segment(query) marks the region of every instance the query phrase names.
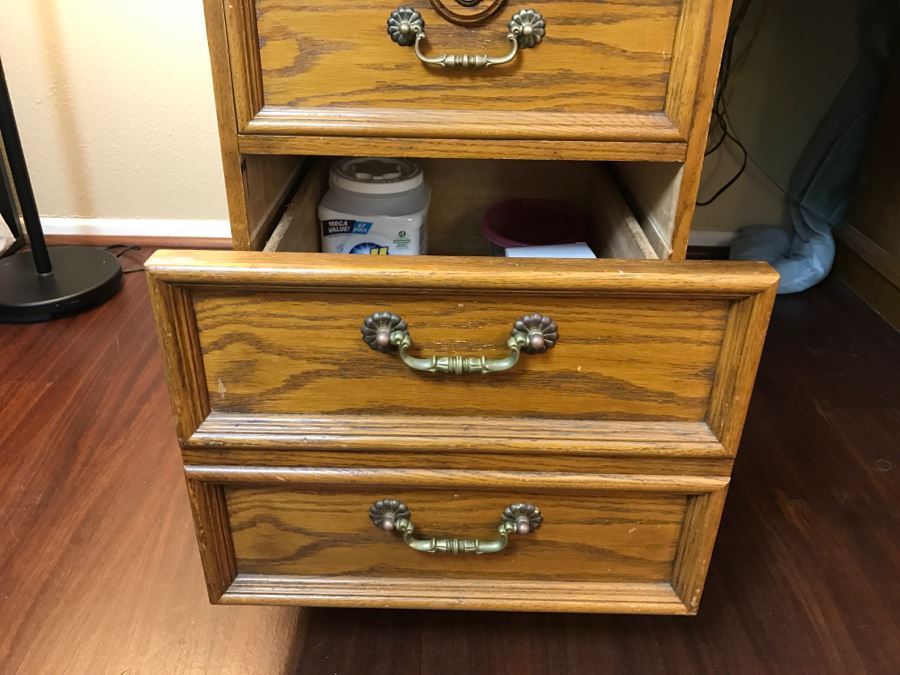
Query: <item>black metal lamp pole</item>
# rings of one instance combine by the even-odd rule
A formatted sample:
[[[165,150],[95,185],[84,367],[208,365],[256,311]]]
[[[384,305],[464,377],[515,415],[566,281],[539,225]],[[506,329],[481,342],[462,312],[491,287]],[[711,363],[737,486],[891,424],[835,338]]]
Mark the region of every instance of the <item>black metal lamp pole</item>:
[[[29,175],[17,127],[3,67],[0,60],[0,130],[12,178],[18,198],[25,227],[29,240],[36,271],[41,274],[52,273],[52,265],[47,248]]]
[[[0,323],[22,323],[44,321],[75,313],[106,301],[121,288],[121,268],[117,258],[106,250],[91,247],[73,246],[47,247],[17,127],[3,67],[0,60],[0,130],[14,188],[17,195],[31,250],[31,259],[21,252],[0,260]]]

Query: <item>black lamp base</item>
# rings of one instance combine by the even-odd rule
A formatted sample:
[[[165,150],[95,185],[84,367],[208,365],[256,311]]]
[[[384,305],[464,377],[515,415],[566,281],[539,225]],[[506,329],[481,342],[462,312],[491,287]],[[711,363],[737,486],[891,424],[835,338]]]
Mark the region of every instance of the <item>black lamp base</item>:
[[[21,252],[0,260],[0,323],[29,323],[46,321],[77,313],[106,301],[117,293],[122,283],[122,271],[118,259],[111,253],[105,250],[86,246],[56,246],[48,249],[53,271],[44,275],[38,274],[31,253]]]

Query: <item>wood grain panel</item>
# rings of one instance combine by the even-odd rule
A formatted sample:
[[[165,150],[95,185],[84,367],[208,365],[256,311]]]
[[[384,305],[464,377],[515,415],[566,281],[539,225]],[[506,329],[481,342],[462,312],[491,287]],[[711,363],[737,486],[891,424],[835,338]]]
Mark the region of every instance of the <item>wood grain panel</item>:
[[[645,234],[615,181],[608,166],[598,164],[596,168],[597,175],[590,193],[591,213],[595,223],[588,242],[598,257],[626,259],[660,259]]]
[[[462,452],[488,447],[502,453],[532,447],[537,451],[652,456],[727,457],[734,456],[777,277],[766,265],[751,263],[654,263],[649,261],[553,260],[540,264],[492,258],[391,257],[162,251],[148,261],[182,446],[311,447],[366,451],[383,446],[406,451],[429,449]],[[551,313],[563,328],[560,344],[546,354],[525,358],[513,372],[460,378],[409,371],[392,355],[370,351],[359,337],[359,323],[373,310],[387,308],[407,315],[418,348],[472,353],[500,351],[515,315],[535,310]]]
[[[533,50],[523,50],[514,65],[481,71],[464,72],[425,68],[409,49],[396,46],[385,33],[385,22],[394,6],[370,2],[348,4],[324,0],[255,0],[265,103],[269,106],[292,108],[368,108],[418,110],[490,110],[556,112],[662,112],[680,5],[679,0],[648,2],[639,0],[588,4],[566,0],[544,0],[539,8],[549,26],[546,39]],[[431,53],[505,53],[506,23],[517,7],[508,7],[487,22],[471,29],[453,25],[441,19],[426,1],[411,3],[423,14]]]
[[[633,161],[683,161],[686,154],[687,144],[683,142],[663,142],[643,140],[627,141],[571,141],[502,139],[498,140],[430,138],[368,137],[307,135],[297,136],[269,133],[242,133],[237,136],[237,144],[241,152],[265,154],[311,154],[337,156],[376,156],[422,158],[460,158],[485,159],[494,157],[512,160]]]
[[[304,165],[302,158],[287,156],[257,156],[243,156],[241,166],[244,192],[247,200],[247,218],[250,250],[260,250],[269,236],[281,209],[292,190],[296,185]]]
[[[217,411],[209,414],[191,437],[182,443],[182,448],[255,448],[284,450],[310,447],[313,440],[317,449],[338,450],[343,455],[348,452],[382,452],[387,448],[409,452],[427,452],[432,457],[437,453],[469,453],[527,456],[534,462],[534,455],[558,454],[581,459],[594,455],[621,458],[639,453],[641,457],[680,457],[719,458],[730,456],[705,421],[687,422],[665,421],[593,421],[539,418],[491,418],[458,416],[448,425],[443,415],[405,416],[399,425],[397,419],[380,415],[355,415],[337,420],[333,416],[283,415],[258,415],[234,414]]]
[[[499,292],[526,292],[536,295],[613,295],[621,297],[684,297],[738,299],[765,292],[778,282],[778,275],[768,264],[760,262],[684,261],[663,264],[654,261],[553,259],[540,261],[486,257],[388,256],[331,255],[327,254],[160,250],[147,260],[146,267],[152,278],[175,285],[205,285],[222,287],[356,290],[360,287],[422,292],[472,290]]]
[[[287,251],[320,251],[320,223],[318,217],[318,204],[327,189],[329,166],[325,161],[312,163],[294,194],[286,205],[277,225],[263,247],[264,252]]]
[[[515,63],[480,71],[429,68],[418,62],[411,49],[393,44],[383,29],[391,7],[366,3],[350,6],[322,0],[236,0],[227,4],[229,58],[215,57],[228,65],[235,77],[232,87],[239,131],[257,134],[299,134],[313,138],[342,137],[478,140],[495,139],[683,143],[693,128],[699,90],[710,86],[702,77],[718,60],[722,45],[709,18],[713,13],[728,16],[729,0],[620,0],[592,4],[570,0],[548,0],[539,8],[546,18],[549,34],[537,48],[522,51]],[[431,52],[505,51],[506,23],[516,8],[509,7],[482,25],[465,28],[443,21],[424,0],[415,4],[425,17]],[[479,156],[505,155],[486,148]]]
[[[206,584],[210,602],[215,603],[222,595],[236,576],[235,558],[228,517],[226,497],[223,487],[217,484],[189,479],[187,485],[199,551],[204,570]]]
[[[235,80],[246,79],[245,70],[232,71],[227,40],[227,23],[223,3],[218,0],[204,0],[204,9],[213,83],[224,178],[233,245],[237,250],[249,250],[251,246],[250,230],[252,225],[247,214],[247,194],[244,174],[237,136],[239,114],[236,109],[236,95]]]
[[[707,494],[723,495],[728,477],[627,475],[587,476],[576,474],[467,471],[305,469],[201,466],[186,466],[190,485],[207,484],[207,492],[223,495],[227,513],[217,506],[200,515],[200,520],[221,523],[215,529],[231,533],[227,545],[214,549],[225,559],[212,565],[213,572],[223,566],[237,572],[219,602],[481,609],[690,613],[697,611],[675,584],[675,574],[691,574],[692,593],[699,599],[723,499],[707,500]],[[367,514],[374,501],[388,497],[400,499],[410,508],[417,537],[494,538],[502,510],[510,503],[524,501],[538,505],[544,517],[543,526],[527,535],[514,535],[504,551],[483,556],[427,554],[411,550],[398,535],[374,528]]]
[[[380,579],[376,585],[361,577],[306,577],[239,574],[219,604],[256,605],[297,605],[323,607],[336,607],[410,609],[481,610],[515,612],[566,612],[634,614],[684,615],[690,613],[669,583],[619,582],[542,582],[493,580],[489,585],[475,579],[442,579],[439,584],[429,583],[427,587],[413,579]],[[509,621],[508,615],[500,620]]]
[[[685,495],[558,493],[535,490],[429,490],[402,486],[367,489],[310,486],[305,489],[225,487],[238,573],[310,576],[360,576],[375,586],[380,578],[411,578],[440,586],[441,579],[468,578],[488,583],[494,580],[569,581],[627,581],[662,582],[670,579],[687,502]],[[526,536],[512,535],[506,551],[485,556],[424,554],[408,548],[400,537],[375,528],[367,517],[370,505],[384,497],[400,498],[410,508],[417,537],[463,537],[487,540],[495,538],[502,511],[508,504],[524,501],[538,505],[545,517],[544,526]]]
[[[708,419],[710,427],[731,455],[736,452],[741,435],[773,305],[776,289],[772,286],[756,301],[745,300],[733,304],[729,312],[727,337],[722,346],[718,377],[712,391]]]
[[[172,408],[176,421],[176,430],[179,440],[186,441],[197,427],[207,416],[210,410],[203,372],[202,358],[199,353],[193,307],[188,294],[185,290],[150,280],[148,284],[159,339],[166,365],[166,374]]]
[[[594,474],[529,471],[504,469],[500,471],[476,470],[436,470],[428,468],[412,468],[363,470],[339,467],[316,468],[287,466],[274,467],[185,465],[186,475],[191,479],[216,483],[265,485],[280,487],[308,484],[323,489],[339,488],[349,490],[370,488],[389,489],[401,486],[405,489],[422,488],[439,488],[471,490],[494,490],[501,486],[514,491],[598,491],[646,493],[699,494],[720,489],[728,484],[728,478],[723,476]]]
[[[680,540],[673,576],[673,586],[691,612],[696,613],[699,607],[726,497],[727,487],[704,494],[691,499],[686,512],[683,534]]]
[[[675,125],[684,132],[688,145],[683,171],[679,177],[674,226],[669,242],[674,260],[683,260],[686,254],[690,230],[696,208],[697,197],[705,153],[714,96],[730,16],[731,0],[714,0],[714,4],[707,8],[695,7],[684,16],[694,16],[694,22],[683,24],[679,31],[680,36],[692,35],[702,40],[702,54],[688,50],[681,52],[673,65],[672,82],[667,103],[667,113]],[[679,77],[679,73],[691,73],[692,78]]]
[[[463,415],[485,417],[536,417],[586,419],[641,419],[700,420],[705,416],[729,304],[721,300],[640,299],[536,296],[532,294],[435,293],[425,297],[360,288],[354,293],[195,290],[193,298],[210,402],[213,410],[252,415],[271,414],[347,415],[377,413],[391,416],[440,412],[448,417]],[[407,319],[418,354],[501,355],[514,319],[536,310],[553,317],[560,326],[561,342],[545,354],[523,357],[514,370],[482,376],[456,377],[410,371],[395,355],[373,352],[360,338],[361,321],[373,311],[393,310]]]
[[[673,230],[678,219],[678,199],[681,180],[684,168],[683,164],[663,162],[620,162],[612,166],[622,186],[622,190],[641,227],[660,259],[668,259],[672,253]]]
[[[216,447],[188,447],[183,449],[182,457],[187,466],[247,467],[302,467],[313,470],[326,470],[338,464],[347,469],[408,469],[412,467],[427,467],[433,470],[459,470],[504,471],[517,462],[527,465],[531,472],[567,472],[575,474],[601,474],[605,476],[628,475],[643,472],[656,476],[682,476],[686,475],[716,477],[730,475],[733,462],[732,458],[635,456],[630,448],[631,456],[599,456],[585,452],[579,453],[550,452],[540,448],[541,452],[520,453],[496,452],[490,447],[474,450],[448,452],[444,449],[427,451],[406,450],[402,452],[385,451],[386,443],[380,450],[352,451],[330,447],[320,450],[274,447],[274,443],[266,447],[261,442],[255,447],[232,445]]]

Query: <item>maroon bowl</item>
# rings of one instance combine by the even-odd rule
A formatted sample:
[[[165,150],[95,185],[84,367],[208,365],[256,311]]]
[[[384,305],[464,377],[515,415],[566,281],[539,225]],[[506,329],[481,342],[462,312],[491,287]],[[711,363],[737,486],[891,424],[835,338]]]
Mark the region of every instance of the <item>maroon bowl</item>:
[[[587,228],[586,218],[582,213],[568,204],[551,200],[533,199],[514,199],[499,203],[489,208],[482,217],[481,229],[484,236],[499,249],[516,247],[573,243],[585,240]]]

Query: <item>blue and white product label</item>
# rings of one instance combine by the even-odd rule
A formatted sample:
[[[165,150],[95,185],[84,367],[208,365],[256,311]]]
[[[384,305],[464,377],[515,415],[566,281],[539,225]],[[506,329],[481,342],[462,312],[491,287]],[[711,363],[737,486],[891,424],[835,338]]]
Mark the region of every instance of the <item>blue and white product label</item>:
[[[425,253],[424,228],[424,213],[399,217],[378,216],[365,219],[356,219],[325,209],[320,209],[320,216],[322,247],[323,252],[371,255],[415,255]]]
[[[367,234],[372,227],[372,223],[347,219],[322,220],[322,236],[325,237],[336,235],[363,234]]]

